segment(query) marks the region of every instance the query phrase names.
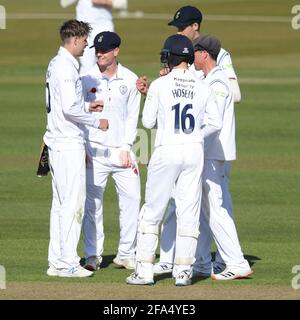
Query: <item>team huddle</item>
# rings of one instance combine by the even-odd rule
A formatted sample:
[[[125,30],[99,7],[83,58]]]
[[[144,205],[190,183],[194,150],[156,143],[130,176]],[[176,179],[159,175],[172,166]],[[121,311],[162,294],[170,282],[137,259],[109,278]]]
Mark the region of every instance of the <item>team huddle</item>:
[[[62,45],[48,66],[46,82],[47,129],[43,139],[48,148],[52,181],[53,198],[50,216],[50,236],[47,274],[51,276],[68,277],[88,277],[101,268],[104,243],[103,213],[105,209],[103,198],[108,177],[112,175],[118,196],[120,215],[120,237],[118,251],[113,261],[117,266],[135,270],[125,281],[132,285],[153,285],[155,274],[171,273],[177,286],[191,285],[194,277],[211,277],[215,280],[228,280],[247,277],[253,273],[248,262],[243,256],[234,222],[232,201],[229,190],[230,161],[236,159],[234,103],[241,100],[239,87],[229,53],[222,48],[219,40],[215,36],[200,35],[201,13],[196,7],[185,6],[176,11],[174,19],[168,24],[177,27],[177,33],[167,38],[160,53],[160,59],[164,69],[160,71],[160,77],[149,85],[145,76],[139,77],[117,61],[121,40],[117,32],[105,31],[96,34],[91,48],[86,48],[91,29],[88,23],[72,19],[64,23],[60,30]],[[136,136],[142,94],[146,96],[142,114],[143,127],[150,129],[156,127],[155,149],[148,164],[145,194],[145,203],[141,206],[140,176],[136,157],[132,150]],[[79,75],[79,64],[77,59],[83,55],[84,50],[93,50],[97,61],[92,68]],[[77,249],[82,228],[84,241],[85,263],[81,267]],[[211,250],[213,238],[217,246],[216,258],[212,262]],[[155,263],[156,251],[160,233],[160,261]]]

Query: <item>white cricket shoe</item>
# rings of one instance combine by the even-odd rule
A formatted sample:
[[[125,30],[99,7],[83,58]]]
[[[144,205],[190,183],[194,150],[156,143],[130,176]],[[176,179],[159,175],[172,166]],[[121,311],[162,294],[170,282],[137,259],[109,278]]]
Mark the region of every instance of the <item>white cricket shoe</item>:
[[[85,263],[83,267],[87,270],[91,271],[95,271],[100,269],[100,265],[102,261],[102,258],[100,259],[95,256],[91,256],[87,258]]]
[[[192,272],[191,272],[187,270],[179,272],[175,279],[175,285],[178,286],[187,286],[192,284]]]
[[[211,278],[214,280],[231,280],[243,278],[246,278],[252,274],[253,272],[250,268],[248,269],[236,269],[226,268],[224,271],[218,274],[212,274]]]
[[[153,285],[154,283],[154,282],[153,278],[147,278],[138,276],[138,274],[134,272],[130,276],[126,278],[126,282],[127,284],[136,285]]]
[[[125,269],[130,269],[134,270],[135,269],[136,261],[135,259],[130,257],[126,258],[121,258],[117,255],[113,260],[113,263],[120,267],[127,268]]]
[[[87,270],[81,266],[79,265],[80,266],[70,268],[68,269],[60,269],[58,273],[58,276],[61,277],[77,277],[81,278],[84,277],[88,277],[93,276],[94,273],[91,271]]]
[[[46,273],[48,276],[58,276],[59,272],[59,269],[56,268],[52,265],[50,263]]]
[[[153,267],[153,272],[156,274],[161,274],[172,273],[173,269],[173,264],[160,262],[159,263],[155,263]]]

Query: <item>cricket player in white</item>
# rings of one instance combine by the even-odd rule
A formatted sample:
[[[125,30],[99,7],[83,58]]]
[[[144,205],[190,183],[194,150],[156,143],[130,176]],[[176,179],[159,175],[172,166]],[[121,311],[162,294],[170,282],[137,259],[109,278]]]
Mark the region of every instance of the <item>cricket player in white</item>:
[[[230,87],[229,80],[216,63],[216,58],[220,50],[220,44],[219,40],[211,36],[204,36],[194,40],[195,50],[195,60],[194,65],[197,70],[203,70],[205,77],[205,81],[212,88],[216,95],[218,103],[218,108],[223,120],[223,125],[219,136],[212,139],[206,138],[204,155],[205,157],[203,175],[203,194],[201,207],[200,224],[200,235],[196,255],[196,261],[193,267],[194,275],[209,276],[212,270],[211,261],[211,248],[212,240],[211,231],[216,242],[218,253],[221,258],[220,260],[225,263],[226,269],[218,274],[212,274],[212,278],[216,280],[228,280],[250,276],[252,271],[241,250],[233,218],[231,213],[232,207],[232,203],[225,171],[225,163],[236,159],[234,106],[232,94]],[[160,246],[162,255],[160,264],[155,265],[159,273],[168,272],[172,265],[172,255],[174,257],[174,240],[172,244],[172,237],[167,239],[166,235],[175,237],[174,231],[172,225],[176,224],[173,213],[169,210],[166,219],[167,232],[163,231],[164,239],[168,244],[164,243]],[[163,250],[166,248],[170,250]]]
[[[156,273],[165,273],[172,272],[175,246],[174,238],[175,240],[176,221],[174,213],[176,209],[174,198],[171,198],[169,204],[162,226],[162,229],[160,245],[160,262],[155,265],[154,269]],[[239,103],[241,99],[241,96],[236,74],[232,64],[230,54],[225,50],[222,47],[217,58],[216,64],[220,67],[229,80],[230,87],[233,95],[233,99],[234,103]],[[210,230],[206,230],[204,226],[201,232],[202,243],[201,250],[205,251],[207,256],[210,255],[212,240],[212,236]],[[217,249],[213,266],[214,272],[222,272],[225,268],[225,264]],[[206,262],[203,266],[201,262],[201,270],[197,270],[204,275],[206,274],[210,274],[211,262],[208,263],[206,258]],[[204,80],[206,76],[202,70],[196,70],[194,64],[189,67],[190,71],[194,72],[198,78]],[[225,175],[226,183],[229,184],[230,168],[230,161],[225,161]],[[233,218],[233,210],[231,196],[229,192],[227,195],[228,199],[227,203],[229,215]],[[184,34],[183,30],[182,34]],[[196,38],[200,38],[201,36]],[[204,242],[206,246],[205,248]]]
[[[175,214],[176,208],[174,199],[171,197],[162,227],[160,246],[160,262],[155,265],[154,269],[156,273],[165,273],[172,272],[173,265],[174,253],[176,223]],[[196,7],[190,6],[185,6],[176,11],[174,18],[168,25],[175,26],[178,32],[177,33],[187,36],[189,39],[194,40],[201,36],[200,33],[200,27],[202,20],[202,13]],[[229,52],[222,48],[221,49],[217,58],[217,64],[227,76],[230,81],[230,87],[233,94],[234,103],[239,103],[241,100],[241,94],[236,74],[232,62],[231,57]],[[225,264],[217,250],[213,266],[214,272],[222,272],[225,268]],[[148,89],[147,82],[146,76],[138,78],[137,87],[141,93],[146,94]],[[189,70],[194,72],[199,79],[203,80],[205,76],[202,70],[195,70],[194,65],[190,65]],[[225,176],[227,184],[229,184],[230,168],[230,162],[225,160]],[[212,244],[212,235],[206,230],[202,230],[201,235],[202,238],[206,237],[209,238]],[[231,217],[233,217],[233,211],[232,202],[231,199],[228,203],[228,211]],[[205,242],[207,245],[206,251],[210,254],[211,246],[208,239]],[[207,274],[210,264],[202,267],[202,268]],[[163,71],[161,75],[165,75]]]
[[[101,114],[97,113],[91,114],[86,112],[82,92],[82,85],[78,72],[79,64],[76,58],[82,55],[87,43],[87,38],[90,28],[88,24],[74,20],[70,20],[63,24],[60,30],[62,45],[59,50],[57,56],[52,59],[48,67],[46,79],[47,127],[43,142],[48,146],[52,179],[53,198],[50,219],[50,238],[48,260],[50,265],[46,273],[50,276],[73,277],[84,277],[91,276],[92,272],[86,270],[79,265],[80,258],[77,254],[77,247],[80,235],[85,197],[85,154],[83,124],[106,131],[108,124],[106,119],[99,120]],[[87,105],[87,109],[101,109],[101,104],[97,101]]]
[[[208,116],[207,134],[217,133],[222,124],[217,109],[215,98],[212,92],[206,84],[195,77],[188,69],[188,64],[193,63],[194,57],[192,42],[186,37],[181,35],[175,35],[168,38],[161,53],[161,61],[166,63],[171,70],[169,74],[152,82],[149,89],[143,112],[143,125],[147,128],[153,128],[157,122],[157,131],[155,143],[155,150],[149,163],[146,187],[145,202],[141,210],[139,220],[137,251],[137,263],[135,272],[125,280],[128,284],[143,285],[153,284],[153,265],[158,239],[159,225],[175,184],[175,193],[177,224],[177,231],[174,276],[176,272],[175,285],[180,286],[190,285],[192,276],[192,265],[194,261],[197,240],[199,233],[199,220],[201,197],[203,161],[203,134],[201,130],[205,110],[213,110]]]
[[[117,61],[121,39],[116,33],[106,31],[98,34],[94,40],[94,44],[97,60],[97,64],[82,78],[85,100],[89,102],[102,99],[104,103],[104,109],[103,113],[109,121],[110,130],[105,133],[90,127],[86,127],[87,175],[87,195],[83,225],[84,239],[84,248],[86,256],[86,268],[90,270],[99,269],[102,259],[104,237],[103,222],[103,194],[110,173],[115,181],[119,202],[120,214],[120,241],[117,255],[113,261],[117,265],[130,269],[134,269],[135,261],[136,240],[138,217],[140,206],[140,179],[136,159],[131,148],[136,137],[141,95],[136,88],[135,84],[137,79],[136,75]]]
[[[210,227],[220,255],[226,266],[225,270],[218,274],[212,274],[213,280],[227,280],[246,277],[253,273],[247,261],[244,257],[239,242],[233,218],[229,212],[232,207],[231,198],[226,179],[225,168],[225,163],[236,159],[235,126],[234,104],[229,81],[226,75],[216,63],[216,59],[221,47],[220,41],[214,37],[209,35],[198,38],[193,42],[195,49],[195,61],[194,63],[196,70],[203,70],[205,76],[205,80],[216,94],[219,112],[223,115],[223,125],[219,135],[216,137],[205,139],[205,157],[203,175],[203,194],[200,219],[201,229],[196,256],[197,260],[194,265],[194,272],[199,267],[198,271],[202,273],[201,266],[211,265],[211,256],[210,252],[211,244],[211,240],[208,236]],[[201,237],[202,232],[203,232],[205,237]],[[206,232],[202,231],[206,228]]]
[[[76,17],[78,20],[90,23],[92,29],[91,33],[88,38],[88,43],[89,47],[92,46],[95,36],[99,33],[105,31],[114,31],[114,27],[112,13],[112,8],[119,9],[127,9],[127,0],[79,0],[76,9]],[[81,67],[80,68],[80,73],[81,75],[89,71],[93,67],[96,62],[94,50],[87,48],[84,53],[83,57],[80,58]]]
[[[155,265],[154,269],[156,273],[163,273],[172,272],[174,255],[175,237],[176,224],[175,213],[176,208],[174,199],[171,198],[164,220],[162,227],[160,255],[160,262]],[[178,28],[178,34],[182,34],[193,40],[194,40],[200,37],[200,27],[202,20],[202,14],[196,7],[190,6],[185,6],[176,11],[174,18],[169,24]],[[230,87],[233,94],[234,102],[239,103],[241,99],[241,95],[239,86],[230,55],[227,51],[221,48],[217,58],[217,64],[227,76],[230,81]],[[202,246],[201,249],[206,251],[210,255],[212,239],[210,230],[203,229],[201,232],[201,237],[207,240],[203,241],[207,244],[207,247]],[[217,250],[213,267],[216,273],[224,270],[225,264]],[[198,78],[203,80],[206,76],[202,70],[196,70],[194,64],[190,66],[189,70],[193,71]],[[225,176],[227,184],[228,184],[230,172],[230,161],[225,161]],[[209,274],[211,263],[201,266],[202,274]],[[228,203],[228,211],[231,217],[233,217],[233,211],[231,197]],[[142,82],[139,86],[143,87]],[[230,197],[230,193],[228,193],[228,197]]]

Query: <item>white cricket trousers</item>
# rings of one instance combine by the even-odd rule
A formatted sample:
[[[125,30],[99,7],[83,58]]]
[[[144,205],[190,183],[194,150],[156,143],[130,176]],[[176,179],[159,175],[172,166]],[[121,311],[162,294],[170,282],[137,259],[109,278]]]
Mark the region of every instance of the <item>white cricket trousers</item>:
[[[94,43],[93,44],[94,39],[98,33],[105,31],[109,31],[113,32],[114,30],[114,26],[112,21],[111,20],[105,21],[101,20],[98,24],[91,24],[92,30],[88,38],[88,46],[85,48],[84,53],[82,57],[80,57],[80,75],[82,75],[88,72],[95,64],[96,63],[95,48],[90,48]]]
[[[225,162],[216,160],[205,159],[203,174],[203,193],[201,211],[202,218],[200,223],[204,222],[204,218],[211,229],[219,253],[228,268],[250,269],[249,265],[242,252],[233,218],[228,211],[228,185],[225,173]],[[202,241],[200,234],[196,256],[197,262],[201,260],[205,262],[205,257],[200,257],[203,251],[201,248],[202,244],[207,249],[207,245],[203,239]]]
[[[135,258],[137,229],[140,206],[140,179],[134,153],[131,151],[131,158],[134,163],[134,168],[123,168],[119,166],[119,157],[120,149],[102,146],[100,144],[90,143],[86,144],[87,160],[87,182],[85,210],[83,223],[84,243],[84,248],[86,257],[95,256],[101,259],[104,248],[104,239],[105,237],[103,225],[103,196],[108,178],[110,174],[114,180],[119,202],[120,216],[119,214],[120,236],[118,250],[118,256],[122,258],[126,257],[131,258]],[[106,214],[112,214],[110,211]]]
[[[205,273],[209,273],[211,269],[211,264],[212,260],[211,251],[213,239],[213,236],[207,219],[203,213],[200,217],[200,223],[201,227],[200,232],[200,237],[198,243],[197,254],[196,256],[197,260],[195,263],[195,270]],[[231,195],[229,190],[230,168],[230,161],[224,161],[224,177],[222,191],[223,202],[222,203],[222,207],[226,209],[228,214],[234,222],[234,215]],[[217,265],[221,266],[226,265],[220,254],[218,247],[216,251],[214,265],[218,266]]]
[[[74,150],[64,150],[56,146],[48,150],[52,177],[52,185],[53,195],[52,206],[50,214],[50,238],[48,256],[48,262],[57,268],[71,268],[79,265],[80,258],[77,253],[77,246],[79,241],[81,229],[81,224],[84,210],[85,192],[85,153],[84,146],[77,145]]]
[[[211,263],[212,229],[214,230],[217,247],[215,262],[226,265],[240,268],[248,267],[248,263],[244,258],[240,246],[233,218],[233,212],[231,196],[229,190],[228,185],[230,166],[230,162],[211,160],[206,159],[204,163],[203,178],[203,189],[200,220],[200,234],[197,247],[196,256],[195,269],[204,273],[211,273]],[[173,264],[175,251],[176,221],[175,217],[176,207],[174,199],[171,198],[162,227],[162,232],[160,246],[160,262]]]
[[[142,277],[153,277],[153,264],[158,241],[159,225],[162,219],[172,191],[175,184],[175,198],[177,209],[176,213],[177,221],[177,228],[174,275],[184,270],[191,270],[191,266],[195,260],[195,253],[199,231],[199,221],[202,181],[203,159],[203,144],[199,143],[190,143],[192,144],[160,146],[156,148],[151,158],[148,168],[145,196],[145,203],[142,208],[140,213],[139,220],[137,254],[137,263],[136,272]]]

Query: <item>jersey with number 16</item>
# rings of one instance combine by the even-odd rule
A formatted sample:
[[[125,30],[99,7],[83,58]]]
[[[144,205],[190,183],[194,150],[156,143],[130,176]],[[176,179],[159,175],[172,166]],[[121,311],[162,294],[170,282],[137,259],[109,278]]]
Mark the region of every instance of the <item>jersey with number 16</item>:
[[[204,115],[207,109],[215,108],[215,97],[213,93],[206,83],[196,78],[193,73],[188,70],[182,69],[173,69],[169,74],[157,79],[151,83],[147,96],[143,112],[143,125],[147,128],[152,128],[157,120],[157,131],[155,143],[155,147],[163,145],[167,145],[191,143],[198,143],[203,141],[203,134],[201,131]]]

